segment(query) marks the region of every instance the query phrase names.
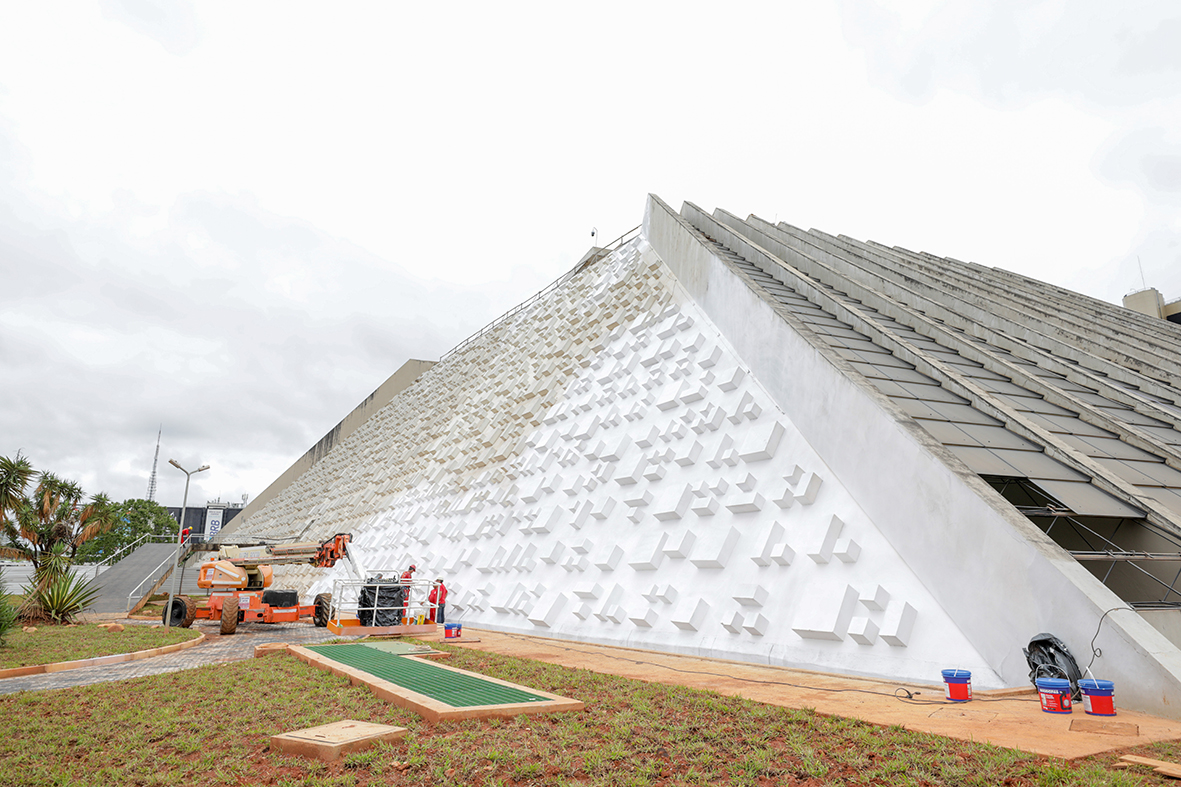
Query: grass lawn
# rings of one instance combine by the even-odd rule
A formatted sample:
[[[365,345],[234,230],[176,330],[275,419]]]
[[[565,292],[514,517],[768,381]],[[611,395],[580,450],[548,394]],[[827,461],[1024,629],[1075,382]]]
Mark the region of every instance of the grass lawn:
[[[126,626],[124,631],[112,633],[92,624],[81,624],[76,626],[38,625],[34,633],[24,633],[19,625],[9,632],[0,648],[0,669],[76,660],[145,650],[194,639],[200,634],[192,629],[156,629],[146,626]]]
[[[53,691],[0,696],[0,715],[8,729],[0,739],[0,773],[12,787],[39,785],[218,785],[259,784],[324,786],[413,785],[823,785],[1130,785],[1163,783],[1164,779],[1145,772],[1111,770],[1114,754],[1070,764],[983,745],[772,706],[691,689],[655,684],[441,645],[453,653],[449,664],[583,700],[586,711],[501,720],[471,720],[430,725],[414,714],[375,699],[368,690],[282,655],[126,681]],[[408,739],[327,764],[270,752],[269,735],[341,720],[361,720],[409,727]],[[1177,746],[1161,744],[1139,752],[1166,759],[1177,756]]]

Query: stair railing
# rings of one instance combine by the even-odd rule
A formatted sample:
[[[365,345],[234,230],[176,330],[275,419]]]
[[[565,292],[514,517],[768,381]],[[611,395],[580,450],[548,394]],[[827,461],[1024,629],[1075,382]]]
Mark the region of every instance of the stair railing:
[[[128,553],[141,545],[147,540],[157,541],[158,540],[168,541],[173,540],[173,536],[166,535],[144,534],[133,542],[119,550],[115,553],[99,562],[94,564],[95,570],[94,578],[97,578],[100,568],[108,563],[112,565],[126,553]]]

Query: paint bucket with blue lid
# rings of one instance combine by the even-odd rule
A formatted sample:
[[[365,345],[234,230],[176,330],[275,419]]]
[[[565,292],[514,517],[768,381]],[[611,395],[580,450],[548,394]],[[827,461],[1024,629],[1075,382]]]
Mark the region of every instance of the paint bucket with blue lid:
[[[1042,711],[1048,713],[1067,714],[1072,713],[1072,688],[1069,680],[1061,678],[1048,678],[1038,677],[1036,681]]]
[[[1091,715],[1110,716],[1116,715],[1114,703],[1114,685],[1113,681],[1090,678],[1078,680],[1078,685],[1082,693],[1084,712]]]
[[[963,669],[943,669],[942,674],[945,684],[945,695],[947,700],[955,702],[964,702],[972,699],[971,678],[971,672]]]

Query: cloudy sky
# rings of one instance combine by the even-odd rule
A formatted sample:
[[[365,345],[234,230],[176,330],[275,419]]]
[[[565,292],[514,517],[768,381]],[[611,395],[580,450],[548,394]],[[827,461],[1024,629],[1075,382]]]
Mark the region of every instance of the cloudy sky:
[[[1181,297],[1181,12],[1176,2],[858,0],[756,3],[562,3],[200,3],[106,0],[95,3],[6,3],[0,10],[0,455],[16,454],[118,499],[145,496],[158,428],[163,428],[157,500],[178,506],[185,478],[165,460],[213,469],[194,478],[191,501],[253,497],[408,358],[432,359],[572,266],[591,244],[591,229],[609,240],[639,223],[648,191],[678,207],[683,200],[1010,269],[1114,302],[1145,280],[1170,299]]]

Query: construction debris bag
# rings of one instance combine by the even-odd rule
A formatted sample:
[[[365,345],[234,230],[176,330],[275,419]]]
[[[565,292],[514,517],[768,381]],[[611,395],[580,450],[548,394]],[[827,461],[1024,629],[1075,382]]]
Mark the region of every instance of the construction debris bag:
[[[394,626],[400,624],[403,611],[403,587],[399,584],[390,584],[371,578],[366,581],[370,583],[362,586],[358,606],[358,618],[362,626]]]
[[[1078,682],[1082,675],[1075,660],[1064,642],[1049,633],[1041,633],[1032,638],[1028,647],[1022,650],[1030,667],[1030,681],[1036,686],[1036,678],[1060,678],[1069,680],[1075,700],[1081,699]]]

